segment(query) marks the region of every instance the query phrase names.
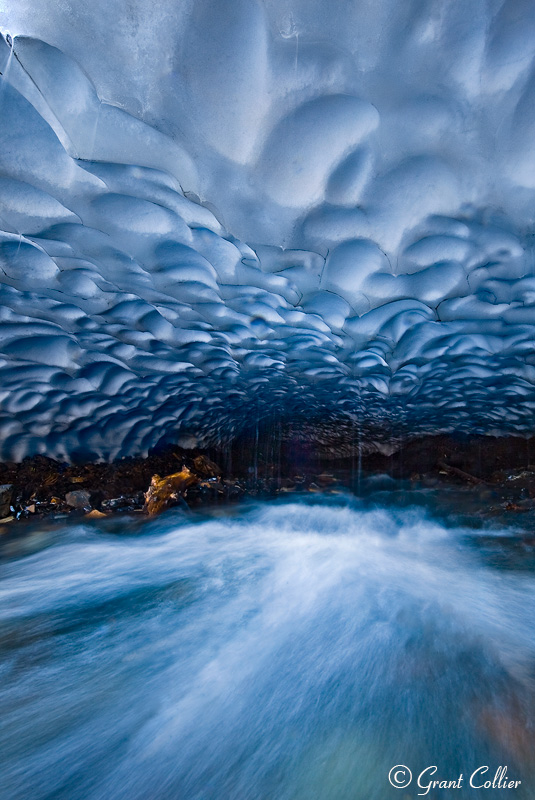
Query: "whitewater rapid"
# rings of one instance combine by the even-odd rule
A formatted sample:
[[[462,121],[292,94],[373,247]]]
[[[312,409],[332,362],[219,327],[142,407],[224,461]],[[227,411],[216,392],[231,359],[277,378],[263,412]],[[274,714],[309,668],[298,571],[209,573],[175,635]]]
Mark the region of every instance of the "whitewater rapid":
[[[101,528],[84,522],[64,529],[36,530],[14,550],[5,549],[0,572],[0,752],[2,800],[340,800],[374,800],[418,796],[414,783],[403,793],[391,787],[387,776],[394,765],[406,765],[415,776],[432,764],[445,779],[488,765],[492,777],[501,765],[523,783],[513,792],[489,789],[481,797],[529,798],[534,779],[535,581],[530,562],[510,557],[520,541],[518,531],[457,526],[436,520],[420,508],[394,509],[341,498],[258,506],[201,520],[176,512],[140,528],[124,518]],[[455,798],[474,797],[474,789],[460,788],[450,794]],[[428,797],[451,797],[438,789]]]

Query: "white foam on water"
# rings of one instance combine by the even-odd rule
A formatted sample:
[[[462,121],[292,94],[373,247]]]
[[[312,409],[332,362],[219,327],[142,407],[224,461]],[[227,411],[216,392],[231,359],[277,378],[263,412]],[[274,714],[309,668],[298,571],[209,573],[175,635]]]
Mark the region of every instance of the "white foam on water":
[[[532,715],[534,641],[532,615],[535,587],[529,574],[489,566],[470,542],[477,533],[437,523],[418,510],[361,509],[343,501],[336,504],[306,503],[260,506],[234,517],[195,522],[172,514],[150,524],[144,536],[112,535],[83,525],[36,540],[45,549],[5,562],[0,570],[0,665],[2,798],[94,798],[232,798],[385,798],[388,769],[398,762],[421,768],[439,762],[441,770],[465,770],[504,756],[507,735],[494,741],[484,719],[522,709]],[[507,763],[525,769],[512,739]],[[506,532],[487,533],[498,544]],[[130,522],[118,523],[126,535]]]

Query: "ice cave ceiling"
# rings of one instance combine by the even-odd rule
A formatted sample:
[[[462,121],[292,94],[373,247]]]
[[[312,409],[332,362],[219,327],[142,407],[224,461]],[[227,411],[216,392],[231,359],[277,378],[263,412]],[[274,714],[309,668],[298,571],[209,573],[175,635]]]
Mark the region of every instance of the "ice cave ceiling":
[[[18,459],[36,451],[66,458],[78,452],[105,458],[142,453],[163,440],[201,446],[227,440],[256,419],[298,420],[328,438],[330,430],[348,429],[369,441],[443,431],[532,434],[535,403],[535,5],[529,0],[371,0],[334,3],[330,0],[94,0],[6,0],[0,7],[0,284],[0,457]]]

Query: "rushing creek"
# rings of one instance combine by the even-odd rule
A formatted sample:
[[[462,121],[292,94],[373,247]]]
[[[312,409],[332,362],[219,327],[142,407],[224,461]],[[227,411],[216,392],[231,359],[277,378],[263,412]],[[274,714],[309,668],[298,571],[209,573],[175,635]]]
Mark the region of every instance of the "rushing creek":
[[[5,550],[0,570],[0,798],[7,800],[376,800],[415,798],[501,797],[530,800],[535,796],[535,583],[533,538],[516,526],[468,524],[409,504],[399,507],[343,497],[264,504],[200,518],[173,511],[142,526],[125,517],[100,526],[88,523],[35,531]],[[507,765],[506,788],[497,788],[496,772]],[[390,785],[389,772],[400,785],[406,781],[411,769],[413,781],[401,790]],[[458,782],[458,786],[429,786],[432,780]],[[510,789],[507,780],[522,782]]]

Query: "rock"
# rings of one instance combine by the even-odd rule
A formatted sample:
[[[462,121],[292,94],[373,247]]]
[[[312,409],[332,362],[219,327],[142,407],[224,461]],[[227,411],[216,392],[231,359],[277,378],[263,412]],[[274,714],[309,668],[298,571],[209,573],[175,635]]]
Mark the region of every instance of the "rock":
[[[180,472],[169,475],[162,478],[157,474],[152,477],[151,484],[145,496],[145,511],[152,515],[158,514],[165,509],[181,502],[188,488],[198,483],[198,477],[185,466]]]
[[[13,484],[4,484],[0,486],[0,518],[8,516],[10,511],[10,507],[13,490]]]
[[[210,478],[219,477],[222,475],[222,471],[217,464],[204,455],[200,455],[194,458],[193,465],[196,473],[204,478]]]
[[[144,492],[139,492],[134,495],[130,496],[121,495],[118,497],[101,501],[101,509],[106,512],[130,512],[135,510],[139,510],[144,506],[145,496]]]
[[[85,517],[89,519],[92,519],[103,518],[107,517],[107,514],[95,509],[94,509],[85,515]]]
[[[76,490],[67,493],[65,496],[65,502],[71,507],[77,509],[82,509],[91,510],[90,495],[87,490]]]
[[[335,476],[329,473],[322,473],[318,475],[317,474],[316,479],[317,483],[322,486],[328,486],[338,482]]]

